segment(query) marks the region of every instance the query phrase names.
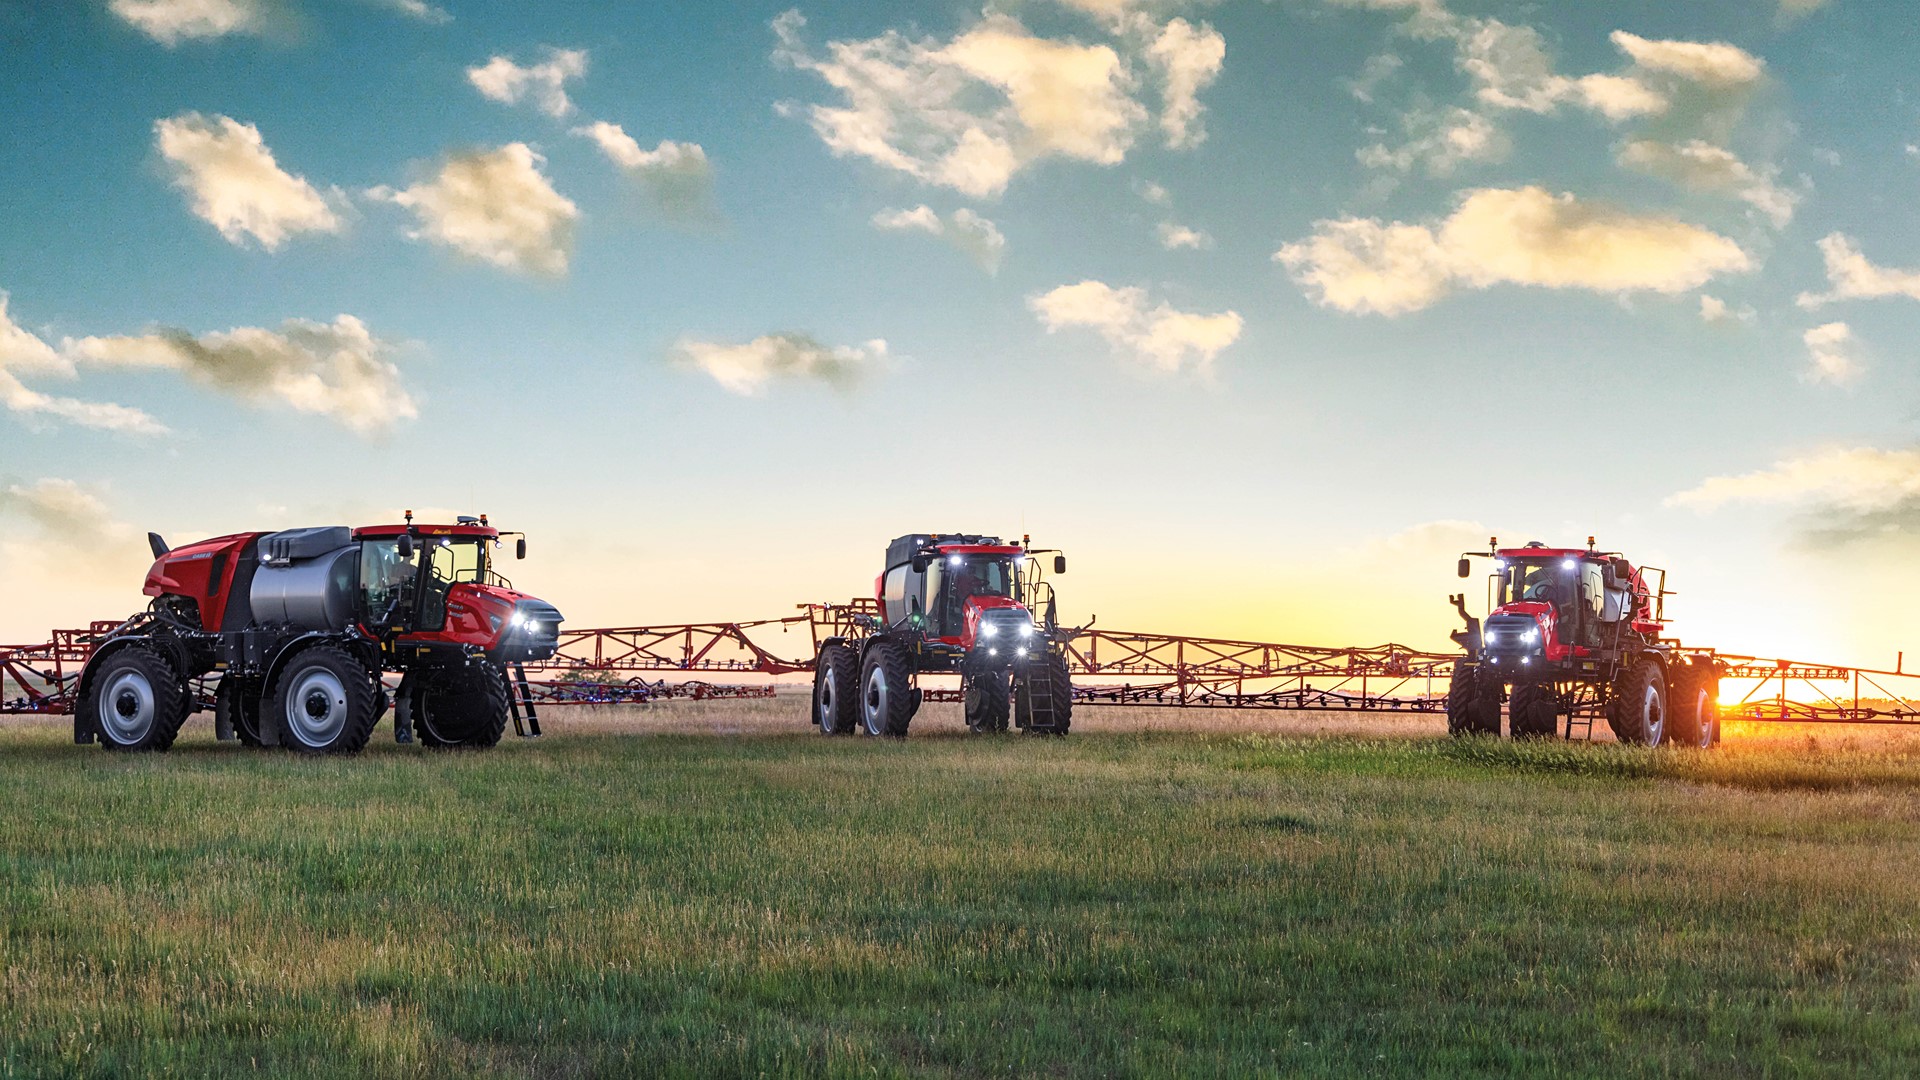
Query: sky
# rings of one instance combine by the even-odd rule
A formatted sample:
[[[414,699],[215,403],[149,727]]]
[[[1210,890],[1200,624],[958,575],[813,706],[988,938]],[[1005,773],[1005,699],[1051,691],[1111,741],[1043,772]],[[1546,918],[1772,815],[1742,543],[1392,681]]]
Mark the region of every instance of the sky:
[[[0,642],[135,611],[150,529],[175,542],[233,531],[475,513],[530,534],[529,560],[505,570],[583,627],[763,618],[869,591],[888,538],[915,530],[1022,534],[1068,553],[1061,617],[1113,628],[1335,645],[1447,646],[1456,555],[1488,542],[1598,543],[1668,571],[1674,633],[1730,652],[1881,666],[1920,641],[1920,465],[1912,343],[1920,334],[1920,74],[1911,63],[1912,10],[1899,0],[1523,3],[1464,0],[1007,0],[1001,3],[524,4],[450,0],[0,0],[0,612]]]

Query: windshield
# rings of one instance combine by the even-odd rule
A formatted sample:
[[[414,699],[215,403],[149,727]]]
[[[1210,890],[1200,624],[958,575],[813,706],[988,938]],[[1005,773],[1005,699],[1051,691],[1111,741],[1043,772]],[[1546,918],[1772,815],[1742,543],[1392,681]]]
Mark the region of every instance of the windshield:
[[[1007,556],[984,555],[954,555],[944,557],[929,565],[928,595],[935,605],[934,632],[936,636],[956,636],[961,633],[966,599],[976,596],[1011,597],[1012,593],[1011,561]]]
[[[1577,560],[1572,569],[1565,567],[1561,559],[1546,560],[1512,560],[1497,575],[1498,602],[1500,606],[1523,601],[1548,603],[1558,605],[1567,603],[1572,598],[1577,577]]]

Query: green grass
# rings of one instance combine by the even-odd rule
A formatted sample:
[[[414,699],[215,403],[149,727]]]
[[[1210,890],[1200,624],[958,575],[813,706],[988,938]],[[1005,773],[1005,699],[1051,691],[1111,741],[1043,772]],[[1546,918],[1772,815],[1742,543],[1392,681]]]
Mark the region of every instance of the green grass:
[[[433,755],[380,743],[359,760],[307,760],[187,739],[169,756],[123,757],[66,744],[58,727],[0,731],[0,1075],[1120,1075],[1474,1074],[1915,1075],[1920,1067],[1920,753],[1729,748],[1716,756],[1581,746],[1207,734],[1093,734],[1062,741],[917,737],[902,745],[809,736],[559,734],[480,755]]]

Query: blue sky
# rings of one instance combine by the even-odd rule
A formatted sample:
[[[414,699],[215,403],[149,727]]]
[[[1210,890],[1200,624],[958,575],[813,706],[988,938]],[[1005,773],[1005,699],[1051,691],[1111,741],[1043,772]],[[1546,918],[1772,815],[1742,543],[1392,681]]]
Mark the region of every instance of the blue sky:
[[[1729,648],[1887,661],[1920,626],[1884,598],[1919,583],[1907,569],[1920,490],[1911,345],[1920,290],[1920,101],[1911,62],[1912,13],[1891,0],[1542,4],[1367,0],[1201,3],[1047,0],[1000,4],[533,5],[392,0],[114,0],[56,5],[0,0],[6,154],[0,156],[0,545],[0,638],[122,613],[135,599],[146,528],[174,535],[367,519],[408,507],[489,514],[535,535],[522,580],[582,624],[755,617],[862,589],[888,536],[923,528],[1029,532],[1074,552],[1068,614],[1109,625],[1346,643],[1444,640],[1452,553],[1487,536],[1602,541],[1672,569],[1682,636]]]

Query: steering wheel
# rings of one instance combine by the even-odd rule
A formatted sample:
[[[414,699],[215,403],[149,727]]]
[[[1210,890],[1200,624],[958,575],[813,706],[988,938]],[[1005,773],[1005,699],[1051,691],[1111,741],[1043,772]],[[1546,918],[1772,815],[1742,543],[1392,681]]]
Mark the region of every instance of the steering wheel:
[[[1546,601],[1550,599],[1550,583],[1541,581],[1527,588],[1523,595],[1523,599],[1530,600]]]

